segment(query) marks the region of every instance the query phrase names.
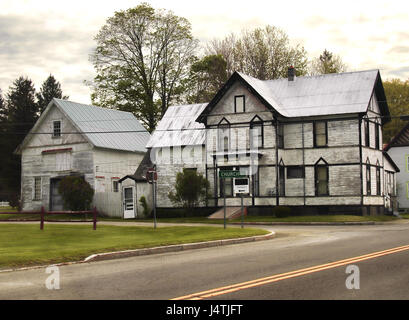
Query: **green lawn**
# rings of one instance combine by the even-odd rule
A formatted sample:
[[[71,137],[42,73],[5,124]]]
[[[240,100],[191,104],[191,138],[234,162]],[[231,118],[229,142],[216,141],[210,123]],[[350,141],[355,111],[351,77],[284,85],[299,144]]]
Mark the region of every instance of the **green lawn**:
[[[91,224],[83,225],[67,225],[45,224],[44,230],[40,230],[38,224],[0,224],[0,268],[13,267],[17,266],[50,264],[60,262],[81,260],[94,253],[151,247],[174,244],[187,243],[267,234],[267,231],[253,228],[229,228],[225,229],[217,227],[189,227],[185,226],[169,227],[160,227],[155,230],[151,227],[117,226],[98,226],[97,230],[92,230]]]

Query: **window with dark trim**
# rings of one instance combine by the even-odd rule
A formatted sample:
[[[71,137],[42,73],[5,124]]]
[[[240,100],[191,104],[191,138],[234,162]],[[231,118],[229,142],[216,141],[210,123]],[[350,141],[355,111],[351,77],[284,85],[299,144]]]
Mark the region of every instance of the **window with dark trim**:
[[[376,123],[375,126],[375,147],[378,151],[380,148],[380,136],[379,131],[380,127],[378,123]]]
[[[314,122],[313,128],[314,134],[314,146],[317,147],[322,147],[327,146],[328,141],[327,132],[327,122],[325,121],[321,121],[317,122]]]
[[[243,95],[239,95],[234,97],[234,112],[237,113],[241,113],[245,112],[245,96]]]
[[[260,192],[259,179],[259,170],[255,170],[257,171],[253,174],[254,187],[253,194],[255,196],[259,196]]]
[[[315,175],[316,181],[315,185],[316,189],[316,196],[325,196],[329,195],[329,178],[328,165],[316,165],[315,168]]]
[[[57,120],[59,121],[53,121],[53,135],[52,135],[54,138],[61,137],[61,121]]]
[[[366,181],[367,195],[371,195],[371,167],[369,163],[367,161],[366,168]]]
[[[284,125],[278,123],[277,126],[278,146],[276,147],[280,148],[284,148]]]
[[[115,192],[119,192],[119,181],[115,179],[116,180],[112,180],[112,191]]]
[[[279,196],[285,196],[285,167],[281,165],[279,167]]]
[[[370,147],[370,136],[369,125],[370,123],[368,119],[366,119],[365,122],[365,145],[366,147]]]
[[[42,191],[41,184],[41,177],[34,177],[34,187],[33,200],[41,200],[41,196]]]
[[[264,146],[264,129],[262,120],[258,117],[256,117],[251,121],[250,126],[250,148],[252,149],[263,148]]]
[[[378,167],[380,166],[376,167],[376,195],[381,195],[381,188],[380,171],[380,167]]]
[[[288,166],[287,169],[287,179],[291,179],[304,178],[305,176],[305,174],[304,167],[300,166]]]

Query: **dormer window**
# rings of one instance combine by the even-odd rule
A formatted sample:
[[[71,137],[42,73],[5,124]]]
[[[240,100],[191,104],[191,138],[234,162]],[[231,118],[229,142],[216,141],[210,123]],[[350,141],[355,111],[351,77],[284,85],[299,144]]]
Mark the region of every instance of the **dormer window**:
[[[57,138],[61,137],[61,121],[57,120],[59,121],[53,121],[53,132],[52,136],[53,138]]]
[[[237,113],[244,113],[245,111],[245,96],[243,95],[239,95],[234,97],[234,112]]]

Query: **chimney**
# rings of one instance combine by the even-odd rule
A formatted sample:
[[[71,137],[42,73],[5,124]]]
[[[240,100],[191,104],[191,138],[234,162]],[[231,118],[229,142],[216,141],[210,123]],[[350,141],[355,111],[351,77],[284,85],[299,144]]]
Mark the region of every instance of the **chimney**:
[[[295,75],[295,68],[292,66],[291,65],[288,69],[288,81],[294,81]]]

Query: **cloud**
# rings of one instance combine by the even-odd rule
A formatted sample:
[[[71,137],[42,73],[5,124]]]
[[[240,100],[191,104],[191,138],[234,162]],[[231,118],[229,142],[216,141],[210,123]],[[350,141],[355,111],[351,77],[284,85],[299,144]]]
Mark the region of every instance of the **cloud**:
[[[63,91],[71,91],[70,96],[76,96],[75,91],[81,92],[81,98],[85,98],[84,91],[90,91],[81,83],[92,75],[92,65],[87,61],[95,45],[92,32],[81,30],[81,25],[63,24],[58,26],[54,23],[50,23],[50,19],[43,16],[33,17],[25,17],[18,15],[0,15],[0,75],[0,88],[5,92],[13,80],[24,74],[32,79],[38,89],[51,72],[61,83]],[[76,76],[77,82],[73,81]],[[65,79],[70,80],[65,83]]]

